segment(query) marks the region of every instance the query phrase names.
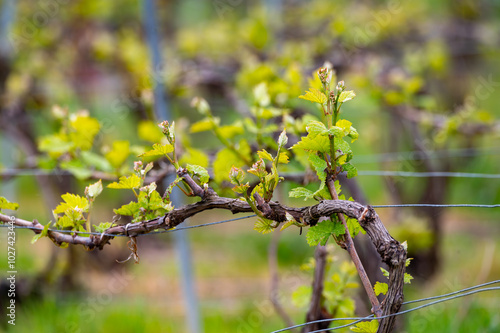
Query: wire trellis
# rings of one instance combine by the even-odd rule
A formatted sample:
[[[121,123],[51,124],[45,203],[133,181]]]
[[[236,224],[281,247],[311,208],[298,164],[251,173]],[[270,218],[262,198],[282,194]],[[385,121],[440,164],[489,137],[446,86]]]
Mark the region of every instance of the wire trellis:
[[[441,299],[418,306],[414,308],[402,311],[392,314],[379,317],[375,317],[372,315],[364,317],[335,318],[318,320],[295,325],[291,326],[271,332],[272,333],[277,333],[282,332],[316,323],[343,321],[351,321],[350,323],[335,327],[312,331],[309,333],[316,333],[336,330],[347,327],[366,320],[378,320],[386,318],[406,314],[415,311],[440,303],[454,299],[478,293],[487,291],[500,290],[500,287],[491,287],[480,289],[476,289],[478,288],[493,284],[500,283],[500,280],[496,280],[490,282],[484,283],[446,294],[405,302],[401,305],[404,305],[441,298]]]
[[[500,179],[500,174],[473,173],[463,172],[444,172],[439,171],[435,172],[413,172],[405,171],[383,170],[358,170],[358,176],[385,176],[408,177],[426,178],[431,177],[463,178],[495,179]],[[73,176],[70,172],[63,170],[30,169],[5,169],[0,171],[0,176],[5,177],[34,176]]]
[[[394,204],[392,205],[369,205],[374,208],[397,208],[420,207],[449,208],[465,207],[472,208],[500,208],[500,204],[493,204],[489,205],[485,204]],[[140,236],[175,232],[182,230],[198,228],[220,224],[256,217],[256,214],[224,220],[195,225],[180,228],[176,228],[165,230],[151,231],[153,232],[135,235]],[[70,234],[75,233],[81,235],[92,235],[116,237],[130,237],[123,234],[111,234],[95,232],[84,232],[69,230],[49,229],[47,230],[51,231]],[[13,226],[5,224],[0,224],[0,227],[6,227],[20,229],[40,230],[40,228],[24,226]],[[148,222],[147,220],[142,222]]]

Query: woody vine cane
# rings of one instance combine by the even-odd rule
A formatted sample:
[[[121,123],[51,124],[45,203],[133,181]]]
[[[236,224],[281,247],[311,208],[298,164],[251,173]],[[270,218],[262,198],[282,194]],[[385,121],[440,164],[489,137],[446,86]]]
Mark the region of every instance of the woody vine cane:
[[[83,244],[88,251],[97,248],[102,249],[116,235],[126,235],[132,239],[138,235],[161,229],[173,229],[187,218],[209,209],[222,209],[237,213],[254,212],[258,218],[254,229],[265,234],[280,226],[284,229],[294,225],[300,228],[309,227],[306,238],[310,245],[324,245],[330,237],[350,254],[372,305],[372,311],[378,317],[398,312],[403,301],[403,288],[406,259],[406,248],[391,237],[373,208],[346,199],[336,178],[340,172],[345,172],[348,177],[354,177],[357,172],[351,162],[353,154],[347,139],[356,140],[359,135],[350,122],[339,118],[342,105],[355,97],[354,91],[346,91],[343,81],[339,82],[334,89],[329,88],[334,76],[332,69],[323,68],[318,71],[319,84],[310,88],[301,98],[316,103],[322,111],[322,121],[314,120],[308,122],[306,128],[307,134],[291,147],[287,148],[288,138],[286,131],[282,131],[275,145],[275,155],[262,148],[247,156],[243,163],[253,163],[247,171],[235,166],[229,171],[229,178],[240,198],[221,197],[209,184],[211,176],[203,166],[192,164],[182,165],[177,155],[175,127],[166,121],[160,124],[166,140],[153,145],[152,149],[140,155],[144,159],[167,158],[176,169],[176,178],[163,194],[158,193],[155,181],[146,185],[146,177],[153,167],[153,163],[135,162],[132,175],[120,177],[119,181],[108,184],[107,188],[131,190],[136,200],[115,210],[115,214],[132,216],[132,222],[125,225],[116,225],[116,221],[103,223],[93,227],[102,234],[86,236],[78,232],[90,231],[89,215],[96,197],[103,191],[101,180],[87,187],[84,197],[69,193],[62,196],[64,201],[54,211],[55,227],[73,234],[51,230],[50,223],[44,226],[36,221],[32,222],[17,218],[13,221],[16,225],[34,227],[37,234],[36,239],[46,236],[63,248],[69,244]],[[317,200],[318,204],[301,207],[290,207],[272,200],[275,189],[283,179],[278,172],[280,165],[286,164],[301,151],[307,155],[307,163],[312,166],[319,180],[319,186],[316,192],[303,187],[292,188],[290,197]],[[352,240],[360,232],[366,232],[383,260],[388,266],[389,279],[385,299],[380,305],[354,248]],[[177,185],[187,196],[198,197],[200,201],[180,207],[173,207],[170,201],[170,193]],[[194,104],[206,117],[205,121],[213,131],[217,133],[216,119],[212,116],[208,104],[200,99]],[[387,317],[380,320],[378,332],[391,332],[394,326],[394,317]],[[223,143],[232,154],[239,151],[235,144],[221,136]],[[133,240],[131,245],[132,257],[138,261],[137,248]],[[7,221],[9,216],[0,214],[0,220]]]

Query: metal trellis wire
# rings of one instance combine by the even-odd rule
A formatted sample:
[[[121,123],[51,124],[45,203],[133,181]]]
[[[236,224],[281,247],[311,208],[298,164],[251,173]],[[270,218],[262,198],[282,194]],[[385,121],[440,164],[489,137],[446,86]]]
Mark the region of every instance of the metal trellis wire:
[[[478,289],[483,286],[500,283],[500,280],[493,281],[467,288],[447,294],[425,298],[406,302],[403,303],[403,305],[419,302],[440,298],[442,299],[424,304],[411,309],[406,310],[396,313],[375,318],[373,315],[362,317],[337,318],[329,319],[323,319],[295,325],[271,332],[272,333],[276,333],[283,332],[315,323],[342,321],[351,321],[350,323],[336,327],[312,331],[309,333],[314,333],[337,330],[338,329],[347,327],[363,321],[376,319],[377,320],[394,316],[397,316],[422,309],[439,303],[474,294],[487,291],[500,290],[500,287],[493,287]],[[477,290],[471,290],[476,288]]]

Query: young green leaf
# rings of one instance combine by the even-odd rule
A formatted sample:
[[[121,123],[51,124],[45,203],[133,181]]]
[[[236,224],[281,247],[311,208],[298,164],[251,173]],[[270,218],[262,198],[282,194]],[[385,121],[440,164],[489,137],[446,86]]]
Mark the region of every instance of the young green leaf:
[[[404,276],[404,283],[407,284],[411,284],[411,280],[413,279],[413,276],[407,273],[405,273]]]
[[[198,165],[194,165],[188,164],[186,168],[187,168],[187,170],[193,174],[198,176],[201,183],[204,184],[208,182],[210,177],[209,176],[208,171],[204,168]]]
[[[345,230],[343,226],[340,222],[335,222],[329,219],[321,222],[314,226],[309,228],[306,237],[307,243],[311,246],[315,246],[319,244],[326,245],[328,240],[331,235],[339,236],[345,233]]]
[[[242,183],[244,180],[244,173],[242,169],[233,166],[230,171],[229,176],[229,178],[232,184],[237,184],[235,185]]]
[[[86,187],[85,189],[85,193],[89,198],[94,199],[101,193],[103,189],[102,182],[100,179],[99,181]]]
[[[255,99],[260,107],[265,107],[269,105],[270,103],[270,97],[268,93],[267,84],[263,82],[259,84],[253,89],[253,94]]]
[[[205,118],[205,119],[199,121],[192,124],[190,128],[190,132],[192,133],[196,133],[206,131],[212,130],[213,129],[215,125],[213,120],[209,118]]]
[[[218,152],[216,156],[213,164],[214,180],[218,183],[228,179],[228,175],[230,170],[233,166],[240,167],[244,165],[244,163],[232,150],[228,148],[224,148]]]
[[[309,199],[313,198],[314,194],[314,192],[310,190],[303,187],[296,187],[289,192],[289,197],[297,198],[301,198],[303,197],[305,202],[308,198]]]
[[[82,162],[84,162],[84,165],[90,166],[94,167],[99,170],[109,172],[113,171],[113,168],[110,162],[105,158],[101,155],[99,155],[90,151],[82,151],[80,155]]]
[[[219,132],[222,136],[223,137],[227,139],[231,139],[238,135],[244,134],[244,130],[242,125],[241,123],[237,124],[221,126],[219,128]]]
[[[141,180],[137,175],[133,174],[129,177],[123,176],[119,178],[119,182],[114,182],[110,184],[107,185],[108,188],[119,189],[132,189],[139,188],[141,185]]]
[[[327,162],[322,158],[315,154],[310,154],[308,158],[314,168],[319,179],[322,183],[326,180],[326,174]]]
[[[19,208],[19,204],[12,202],[11,202],[4,197],[0,197],[0,211],[3,209],[13,210],[17,210]]]
[[[314,120],[309,122],[308,122],[306,126],[306,129],[308,133],[314,136],[319,135],[323,135],[327,133],[328,131],[324,123]]]
[[[211,113],[210,107],[207,101],[204,99],[200,97],[195,97],[191,102],[191,107],[192,107],[196,108],[201,115],[206,116],[210,115]]]
[[[252,168],[248,169],[247,172],[255,175],[260,179],[266,176],[268,173],[265,166],[265,162],[261,159],[252,165]]]
[[[319,90],[315,88],[311,88],[303,95],[299,96],[299,98],[310,101],[316,103],[322,104],[326,102],[327,100],[327,96]]]
[[[388,291],[388,284],[386,283],[382,283],[378,281],[377,281],[375,285],[374,286],[374,291],[377,296],[381,294],[386,295],[386,294]]]
[[[129,141],[113,141],[111,150],[106,153],[105,156],[106,158],[111,164],[114,168],[118,168],[125,162],[128,157],[130,153],[130,145]]]
[[[61,169],[69,171],[72,175],[79,179],[85,179],[89,178],[92,174],[92,172],[90,168],[84,164],[81,160],[77,159],[72,159],[72,160],[61,162],[60,165]]]
[[[122,206],[122,207],[113,210],[115,214],[123,215],[128,216],[134,216],[138,213],[139,213],[141,206],[142,205],[137,202],[133,202],[133,201],[128,204]]]
[[[139,122],[137,130],[138,132],[138,137],[143,140],[148,141],[152,143],[156,143],[161,142],[164,137],[164,135],[158,126],[154,121],[148,120],[143,120]]]
[[[80,148],[82,150],[90,150],[92,147],[94,139],[98,132],[99,132],[100,126],[99,122],[94,118],[90,117],[87,115],[71,115],[70,126],[72,130],[69,134],[69,138],[76,148]]]
[[[344,163],[342,166],[342,170],[346,172],[347,174],[347,178],[352,178],[356,176],[357,176],[357,170],[352,164],[348,163]]]
[[[259,157],[260,158],[264,160],[268,160],[272,162],[274,160],[271,154],[269,153],[264,149],[257,152],[257,153]]]
[[[346,222],[348,226],[349,230],[350,233],[353,238],[360,232],[365,233],[364,229],[360,225],[358,220],[354,218],[346,218]]]
[[[152,146],[152,150],[150,150],[138,156],[141,157],[161,157],[166,155],[169,153],[173,152],[173,146],[170,144],[160,145],[162,144],[155,144]]]
[[[50,222],[46,224],[43,229],[42,232],[36,235],[32,238],[31,243],[33,244],[39,239],[48,235],[48,230],[52,222]]]
[[[292,301],[293,305],[299,308],[302,308],[308,306],[310,302],[312,290],[312,286],[307,286],[303,285],[305,286],[299,286],[292,294]]]
[[[89,207],[89,203],[87,199],[76,194],[66,193],[60,197],[65,201],[59,204],[54,211],[55,214],[64,213],[69,210],[80,210],[83,212],[88,212]]]
[[[359,136],[358,132],[357,131],[353,126],[352,128],[351,126],[350,131],[348,135],[351,139],[351,143],[357,140]]]
[[[182,165],[191,164],[195,164],[205,168],[207,168],[209,164],[209,159],[206,153],[198,149],[192,148],[186,148],[186,152],[182,157],[179,162]]]
[[[114,223],[110,222],[101,222],[99,225],[95,226],[94,227],[96,232],[102,233],[113,226],[114,226]]]
[[[44,136],[38,140],[38,147],[40,151],[50,153],[52,157],[52,155],[58,156],[71,150],[75,146],[69,139],[67,135],[60,133],[57,134]]]
[[[343,103],[353,99],[356,95],[355,95],[354,91],[343,91],[340,95],[338,101],[339,103]]]
[[[379,325],[379,324],[378,320],[372,320],[368,322],[360,322],[353,326],[349,329],[355,332],[368,333],[376,333],[378,329]]]
[[[279,148],[280,148],[284,147],[287,143],[288,142],[288,138],[286,134],[286,130],[283,130],[280,135],[278,139],[278,144]]]
[[[290,148],[293,149],[302,149],[307,151],[320,152],[326,154],[330,153],[330,141],[328,136],[322,135],[311,136],[309,135],[305,137],[302,137],[300,141]]]
[[[285,164],[289,163],[289,157],[287,153],[285,152],[281,152],[279,156],[278,163],[279,164]]]
[[[273,221],[267,220],[269,219],[260,218],[255,222],[254,229],[255,230],[263,234],[269,233],[273,231],[274,229],[272,225]]]

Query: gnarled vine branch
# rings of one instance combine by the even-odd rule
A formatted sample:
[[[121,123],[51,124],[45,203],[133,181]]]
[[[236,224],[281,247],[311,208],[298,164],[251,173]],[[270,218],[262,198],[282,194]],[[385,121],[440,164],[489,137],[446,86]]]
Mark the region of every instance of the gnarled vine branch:
[[[337,213],[345,214],[349,217],[357,219],[375,246],[382,259],[389,267],[389,290],[382,304],[382,314],[386,315],[398,312],[403,301],[403,289],[406,255],[406,251],[402,245],[391,236],[372,207],[363,205],[356,202],[344,200],[325,200],[315,205],[298,208],[288,206],[272,201],[267,204],[265,214],[267,218],[272,218],[278,222],[286,221],[286,213],[290,214],[296,221],[302,221],[305,225],[314,226],[321,217],[327,217]],[[222,209],[229,210],[234,214],[239,213],[252,212],[250,205],[243,200],[218,196],[210,187],[201,188],[187,173],[185,169],[179,169],[177,173],[182,177],[191,188],[193,193],[201,198],[201,201],[176,208],[165,215],[151,220],[110,227],[102,235],[91,235],[87,237],[62,233],[55,231],[48,231],[48,237],[58,244],[66,243],[83,245],[88,249],[101,249],[116,235],[126,235],[132,237],[150,232],[157,229],[172,229],[188,218],[204,211],[214,209]],[[0,214],[0,221],[5,222],[13,221],[14,225],[33,227],[36,234],[41,233],[44,227],[36,221],[31,222],[17,218],[13,219],[8,215]],[[389,317],[381,320],[378,332],[390,332],[394,326],[394,317]]]

